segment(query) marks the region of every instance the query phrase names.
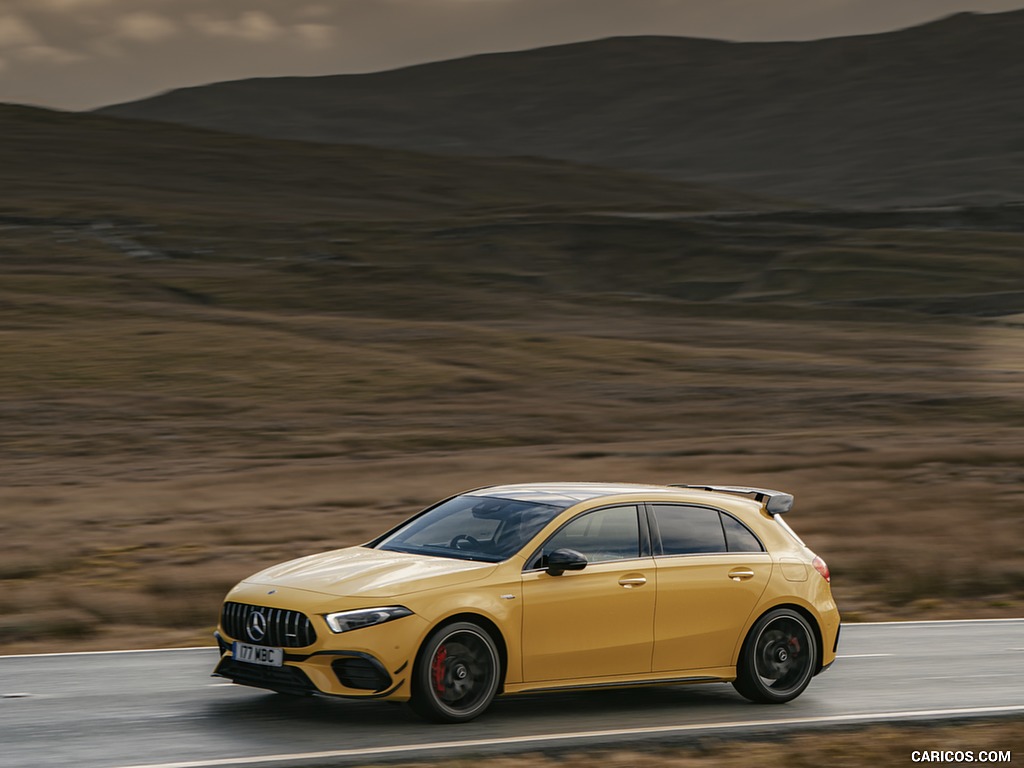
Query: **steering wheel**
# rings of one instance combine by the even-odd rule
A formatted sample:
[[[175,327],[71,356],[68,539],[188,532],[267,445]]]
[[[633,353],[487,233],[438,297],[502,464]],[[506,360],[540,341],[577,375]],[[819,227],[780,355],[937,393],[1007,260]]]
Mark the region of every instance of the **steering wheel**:
[[[453,549],[461,550],[469,548],[476,549],[480,548],[480,542],[471,535],[463,534],[458,534],[452,538],[448,546]],[[469,545],[468,547],[462,547],[463,543]]]

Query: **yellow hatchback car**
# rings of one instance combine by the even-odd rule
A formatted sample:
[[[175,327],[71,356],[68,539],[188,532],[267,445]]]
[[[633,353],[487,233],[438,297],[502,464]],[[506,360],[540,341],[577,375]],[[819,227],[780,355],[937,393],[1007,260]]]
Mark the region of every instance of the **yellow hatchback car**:
[[[780,703],[792,700],[835,659],[841,625],[826,564],[804,545],[782,518],[794,502],[790,494],[759,488],[588,483],[540,483],[486,487],[445,499],[365,545],[316,554],[271,567],[241,582],[227,594],[217,635],[222,655],[214,673],[240,684],[291,694],[409,701],[418,714],[439,722],[467,722],[484,712],[496,695],[640,685],[731,682],[739,693],[756,702]]]

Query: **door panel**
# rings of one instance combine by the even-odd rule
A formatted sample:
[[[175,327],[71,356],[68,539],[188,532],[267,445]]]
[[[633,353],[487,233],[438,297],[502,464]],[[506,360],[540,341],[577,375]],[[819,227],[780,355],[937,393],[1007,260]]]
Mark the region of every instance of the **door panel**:
[[[692,555],[656,558],[658,593],[655,621],[653,671],[687,670],[730,665],[742,629],[766,588],[772,569],[771,557],[766,553],[725,553],[710,555]]]
[[[652,557],[588,564],[584,570],[552,576],[540,570],[523,574],[523,671],[525,682],[573,679],[650,672],[653,637],[652,636],[656,596],[656,571]]]

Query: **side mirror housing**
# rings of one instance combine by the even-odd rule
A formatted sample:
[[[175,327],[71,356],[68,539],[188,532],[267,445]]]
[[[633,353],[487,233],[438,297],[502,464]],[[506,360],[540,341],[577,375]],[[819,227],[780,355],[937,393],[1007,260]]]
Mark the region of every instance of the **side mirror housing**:
[[[547,557],[547,563],[546,572],[553,576],[560,576],[566,571],[576,571],[583,570],[586,566],[588,561],[583,554],[575,550],[562,548],[551,552]]]

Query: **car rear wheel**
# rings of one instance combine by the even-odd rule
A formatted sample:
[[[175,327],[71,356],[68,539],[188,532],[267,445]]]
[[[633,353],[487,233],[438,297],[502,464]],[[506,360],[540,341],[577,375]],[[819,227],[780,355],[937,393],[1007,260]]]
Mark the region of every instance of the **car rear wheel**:
[[[498,690],[501,666],[497,646],[488,632],[478,625],[470,622],[458,622],[441,627],[429,637],[420,650],[413,673],[411,707],[421,716],[429,720],[454,723],[472,720],[486,710]]]
[[[813,677],[817,656],[816,636],[808,620],[798,612],[790,609],[776,609],[764,615],[753,626],[744,643],[737,666],[737,677],[733,684],[740,694],[752,701],[760,703],[785,703],[800,695]]]

